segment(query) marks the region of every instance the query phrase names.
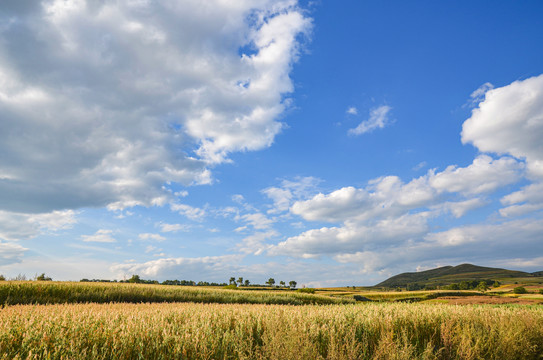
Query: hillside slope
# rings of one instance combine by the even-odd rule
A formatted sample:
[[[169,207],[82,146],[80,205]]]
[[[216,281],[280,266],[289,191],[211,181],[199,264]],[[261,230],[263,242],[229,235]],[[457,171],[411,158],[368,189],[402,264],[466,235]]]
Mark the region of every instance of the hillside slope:
[[[374,286],[377,287],[404,287],[408,284],[417,283],[421,285],[430,285],[428,286],[445,285],[467,281],[488,279],[495,280],[507,278],[526,277],[530,277],[537,276],[536,273],[529,273],[520,271],[516,271],[498,268],[485,267],[469,264],[462,264],[457,266],[447,266],[420,272],[409,272],[396,275]]]

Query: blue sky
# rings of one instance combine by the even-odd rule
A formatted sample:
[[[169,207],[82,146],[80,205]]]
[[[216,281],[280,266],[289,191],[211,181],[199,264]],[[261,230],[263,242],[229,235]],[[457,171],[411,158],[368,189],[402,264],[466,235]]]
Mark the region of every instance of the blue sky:
[[[465,263],[532,271],[543,270],[543,24],[543,4],[539,1],[449,1],[235,1],[181,1],[162,4],[151,1],[90,2],[89,0],[35,2],[3,1],[0,9],[0,273],[9,278],[25,273],[28,278],[43,272],[57,280],[89,278],[123,279],[137,273],[143,278],[226,282],[233,275],[261,284],[271,277],[308,286],[371,285],[397,273]]]

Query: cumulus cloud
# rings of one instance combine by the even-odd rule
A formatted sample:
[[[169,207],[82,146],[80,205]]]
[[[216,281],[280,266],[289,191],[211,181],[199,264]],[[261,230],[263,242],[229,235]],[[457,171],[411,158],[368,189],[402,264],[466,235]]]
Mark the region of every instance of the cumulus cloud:
[[[390,120],[388,116],[389,113],[392,108],[386,105],[383,105],[378,107],[371,110],[369,119],[362,122],[355,128],[348,130],[349,135],[360,135],[365,133],[370,132],[376,129],[381,129],[390,124]]]
[[[289,211],[308,221],[338,223],[342,225],[308,230],[296,236],[292,236],[268,249],[270,255],[288,255],[309,258],[323,256],[332,256],[345,261],[353,257],[347,255],[360,253],[362,257],[373,252],[386,251],[387,248],[401,247],[416,244],[430,231],[429,220],[448,214],[460,218],[470,211],[485,206],[490,202],[481,196],[521,180],[524,169],[523,163],[509,157],[494,159],[487,155],[480,155],[467,167],[449,166],[443,171],[429,170],[426,175],[413,179],[406,183],[396,176],[386,176],[369,181],[366,187],[345,187],[326,194],[320,193],[308,199],[294,202]]]
[[[410,210],[439,204],[448,195],[458,193],[467,197],[483,193],[488,193],[506,185],[514,183],[520,180],[523,170],[523,164],[510,157],[494,159],[486,155],[480,155],[467,167],[448,166],[442,173],[431,170],[425,175],[405,183],[398,176],[388,176],[371,180],[365,188],[345,187],[326,194],[320,193],[309,199],[295,202],[291,208],[292,213],[300,216],[309,221],[343,222],[350,219],[365,220],[386,216],[398,216]],[[452,205],[457,215],[477,206],[477,202],[472,199],[470,203],[464,203],[464,211],[460,211],[460,204]]]
[[[439,191],[458,192],[470,195],[475,194],[486,193],[494,191],[502,186],[518,182],[522,177],[524,165],[512,158],[508,157],[504,157],[497,159],[493,159],[487,155],[479,155],[469,167],[461,168],[454,166],[449,166],[443,172],[437,173],[431,172],[429,178],[429,182],[432,187]]]
[[[486,91],[484,100],[472,112],[471,117],[464,122],[462,130],[462,142],[472,144],[483,152],[492,152],[500,154],[509,154],[517,158],[526,160],[528,169],[531,175],[543,179],[543,127],[543,74],[524,80],[516,81],[506,86]]]
[[[426,220],[429,213],[420,213],[416,214],[408,214],[394,218],[382,219],[374,222],[370,225],[362,223],[348,221],[343,227],[326,227],[306,231],[299,235],[290,238],[270,248],[268,252],[271,255],[287,255],[305,258],[314,258],[324,255],[355,253],[362,249],[373,249],[388,246],[395,246],[424,235],[428,229]]]
[[[294,91],[289,73],[298,56],[301,34],[309,34],[311,23],[293,0],[277,2],[270,0],[226,2],[222,1],[147,2],[119,1],[114,3],[104,2],[53,0],[18,5],[8,1],[0,15],[0,111],[2,118],[0,129],[0,207],[5,210],[26,213],[109,205],[110,209],[167,204],[171,195],[161,187],[172,181],[184,185],[210,183],[210,164],[226,161],[230,152],[260,149],[270,145],[282,126],[278,118],[288,105],[284,95]]]
[[[116,242],[115,238],[112,237],[113,231],[114,230],[103,229],[99,229],[95,234],[91,235],[83,235],[81,236],[81,240],[85,242],[91,242],[108,243],[112,243]]]

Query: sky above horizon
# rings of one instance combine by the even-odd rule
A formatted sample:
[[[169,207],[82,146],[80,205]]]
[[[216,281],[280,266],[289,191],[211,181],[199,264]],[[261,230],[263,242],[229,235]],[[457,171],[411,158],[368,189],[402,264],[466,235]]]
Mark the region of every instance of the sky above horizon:
[[[55,0],[28,2],[6,0],[0,6],[0,274],[10,278],[44,273],[56,280],[121,279],[137,274],[144,279],[225,282],[232,276],[263,284],[268,278],[310,286],[372,285],[397,273],[465,263],[527,271],[543,271],[543,1],[402,1],[190,0],[163,2],[140,0],[99,1]]]

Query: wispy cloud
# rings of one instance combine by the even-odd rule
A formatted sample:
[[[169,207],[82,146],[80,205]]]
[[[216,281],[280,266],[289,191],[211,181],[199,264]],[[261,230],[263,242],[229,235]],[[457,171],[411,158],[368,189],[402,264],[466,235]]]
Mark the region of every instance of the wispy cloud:
[[[392,108],[387,105],[383,105],[378,107],[371,110],[369,119],[360,123],[357,127],[349,130],[348,133],[350,135],[359,135],[370,132],[376,129],[380,129],[390,124],[390,120],[388,116],[389,113]]]
[[[348,114],[353,115],[357,115],[358,113],[358,109],[356,107],[352,106],[350,107],[346,110],[347,115]]]

